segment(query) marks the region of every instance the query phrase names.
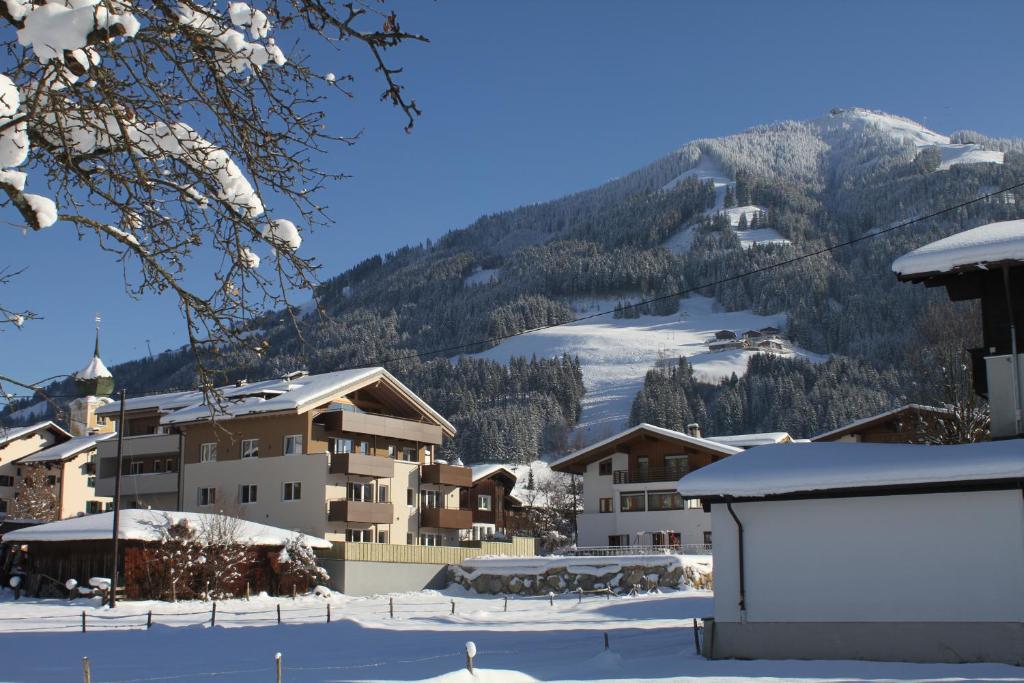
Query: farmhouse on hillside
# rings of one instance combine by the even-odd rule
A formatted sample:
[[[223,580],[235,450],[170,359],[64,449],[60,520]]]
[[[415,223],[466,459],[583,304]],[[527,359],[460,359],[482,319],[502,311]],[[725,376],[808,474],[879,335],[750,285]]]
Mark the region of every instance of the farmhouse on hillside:
[[[827,442],[831,441],[877,443],[929,443],[940,421],[950,418],[950,411],[944,408],[913,404],[908,404],[879,414],[857,420],[839,428],[825,432],[811,438],[812,442]]]
[[[716,540],[714,547],[715,594],[713,619],[705,621],[703,653],[710,658],[818,659],[1024,663],[1024,440],[948,446],[852,443],[793,444],[756,448],[688,474],[676,488],[682,498],[700,498],[710,509]]]

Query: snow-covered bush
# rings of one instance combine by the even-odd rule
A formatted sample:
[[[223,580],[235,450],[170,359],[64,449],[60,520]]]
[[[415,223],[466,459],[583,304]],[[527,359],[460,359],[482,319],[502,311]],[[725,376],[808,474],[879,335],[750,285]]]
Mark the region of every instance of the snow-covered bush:
[[[304,591],[316,586],[329,581],[329,576],[325,569],[317,565],[315,553],[300,537],[296,536],[289,540],[277,556],[279,592],[283,594],[289,592],[292,586]]]

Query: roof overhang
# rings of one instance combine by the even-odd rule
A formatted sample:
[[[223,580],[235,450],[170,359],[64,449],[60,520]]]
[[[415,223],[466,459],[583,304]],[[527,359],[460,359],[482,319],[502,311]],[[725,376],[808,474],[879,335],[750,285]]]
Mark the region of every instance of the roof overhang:
[[[893,485],[848,487],[786,492],[761,496],[741,496],[713,495],[700,497],[705,505],[715,504],[786,501],[890,496],[897,495],[917,495],[939,493],[1011,490],[1024,490],[1024,478],[999,478],[983,480],[956,480],[945,482],[930,482],[914,484],[897,484]]]

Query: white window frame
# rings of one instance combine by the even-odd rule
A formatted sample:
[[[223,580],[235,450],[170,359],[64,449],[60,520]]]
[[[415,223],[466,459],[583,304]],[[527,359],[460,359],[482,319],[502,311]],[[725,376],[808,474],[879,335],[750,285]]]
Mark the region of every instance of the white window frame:
[[[427,489],[421,491],[421,506],[425,509],[439,509],[443,508],[444,502],[444,498],[440,491]]]
[[[332,445],[332,453],[337,454],[347,454],[352,452],[354,441],[348,437],[331,437]]]
[[[347,489],[348,500],[355,502],[374,502],[374,497],[373,484],[358,482],[348,482]]]
[[[389,485],[385,484],[377,484],[376,489],[376,498],[377,502],[381,503],[385,503],[389,502]]]
[[[302,434],[293,434],[284,436],[283,449],[283,455],[288,456],[299,455],[303,453],[304,443],[304,438]],[[298,447],[298,450],[292,450],[297,443]],[[291,443],[292,448],[288,447]]]
[[[200,454],[199,463],[217,462],[217,442],[200,443]]]
[[[250,439],[243,439],[241,442],[240,456],[242,459],[257,458],[259,457],[259,438],[252,438]]]
[[[197,507],[206,507],[216,505],[216,489],[213,487],[197,487]],[[204,492],[206,496],[206,501],[204,504],[203,500]]]
[[[428,533],[420,533],[419,544],[425,546],[430,546],[435,547],[443,545],[443,538],[440,534]]]
[[[370,543],[374,542],[374,536],[373,529],[358,529],[350,528],[346,530],[346,542],[357,542]],[[358,535],[359,539],[354,541],[353,537],[354,535]]]
[[[240,484],[238,492],[238,503],[244,505],[253,504],[258,502],[258,486],[255,484]]]
[[[301,500],[301,481],[294,481],[290,482],[283,482],[282,487],[282,501],[296,501]]]
[[[406,462],[418,462],[418,456],[415,447],[402,447],[402,460]],[[412,459],[408,458],[407,455],[411,452],[412,454]]]
[[[477,497],[477,509],[481,511],[493,511],[493,497],[489,494],[479,494]]]
[[[140,461],[129,461],[129,475],[139,475],[144,473],[144,463]]]

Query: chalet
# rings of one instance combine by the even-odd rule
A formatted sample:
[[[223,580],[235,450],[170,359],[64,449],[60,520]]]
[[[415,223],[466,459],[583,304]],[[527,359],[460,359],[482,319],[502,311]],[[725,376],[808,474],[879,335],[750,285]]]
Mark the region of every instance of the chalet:
[[[715,338],[718,340],[734,340],[738,338],[735,332],[730,330],[720,330],[715,333]]]
[[[996,661],[1024,665],[1024,440],[950,446],[873,443],[816,443],[759,447],[725,459],[683,477],[676,490],[683,499],[700,498],[709,507],[716,538],[714,549],[715,586],[714,617],[705,621],[703,653],[710,658],[855,659],[906,661]]]
[[[883,443],[930,443],[930,434],[934,434],[937,423],[949,417],[948,409],[916,404],[908,404],[879,414],[857,420],[842,427],[812,437],[811,441],[818,442],[833,441]]]
[[[770,338],[768,339],[761,339],[756,342],[756,348],[760,350],[769,351],[781,351],[785,350],[785,347],[781,340],[774,338]]]
[[[162,594],[159,578],[168,559],[160,550],[173,525],[184,524],[195,531],[198,544],[210,541],[203,536],[213,530],[219,544],[226,538],[224,551],[236,553],[238,569],[225,587],[230,595],[244,595],[247,585],[250,591],[277,593],[283,584],[292,585],[286,567],[281,566],[281,550],[291,541],[297,541],[311,549],[331,548],[331,544],[324,540],[253,522],[229,519],[221,515],[132,509],[122,511],[119,522],[119,569],[126,597],[130,599],[169,599],[199,595],[205,590],[205,582],[200,574],[188,585],[177,585],[177,595]],[[34,594],[65,595],[64,583],[72,578],[80,586],[88,586],[92,577],[110,577],[113,569],[111,547],[113,513],[104,513],[33,526],[5,533],[2,542],[17,547],[18,555],[14,561],[27,576],[26,590]],[[303,592],[313,587],[302,580],[295,588]],[[203,548],[197,547],[197,558]]]
[[[456,432],[452,425],[382,367],[318,374],[294,373],[273,380],[229,385],[206,397],[202,391],[177,392],[128,399],[125,404],[122,474],[122,506],[208,513],[226,507],[242,510],[243,516],[333,541],[394,544],[455,545],[472,534],[474,512],[459,503],[473,483],[470,469],[436,461],[437,448]],[[112,495],[116,469],[116,440],[100,443],[97,491]],[[117,419],[121,406],[116,401],[97,411],[109,419]]]
[[[769,336],[778,336],[781,334],[781,330],[773,326],[767,326],[759,330],[761,336],[771,337]]]
[[[712,341],[707,344],[710,351],[722,351],[736,349],[742,349],[746,348],[746,344],[744,340],[736,339],[728,339],[726,340]]]
[[[763,336],[761,332],[754,330],[746,330],[742,336],[746,339],[755,340],[759,339]]]
[[[991,408],[991,432],[994,439],[1024,435],[1024,293],[1024,219],[983,225],[928,244],[895,260],[891,267],[901,281],[922,283],[929,287],[944,287],[951,301],[981,300],[983,346],[969,350],[972,361],[975,392],[987,399]]]
[[[674,546],[711,543],[711,521],[697,499],[687,499],[676,494],[675,486],[682,475],[737,453],[742,449],[699,437],[699,430],[694,436],[644,423],[568,455],[551,464],[553,470],[583,476],[583,513],[578,516],[578,545],[583,546]]]
[[[472,510],[473,518],[472,539],[477,540],[509,536],[516,527],[516,515],[522,515],[523,506],[521,501],[512,494],[518,480],[516,474],[506,466],[494,464],[472,466],[472,487],[464,491],[462,507]]]
[[[705,437],[710,441],[745,450],[751,448],[759,446],[784,444],[795,442],[788,432],[770,432],[768,433],[759,433]]]

